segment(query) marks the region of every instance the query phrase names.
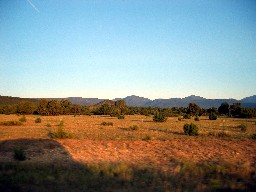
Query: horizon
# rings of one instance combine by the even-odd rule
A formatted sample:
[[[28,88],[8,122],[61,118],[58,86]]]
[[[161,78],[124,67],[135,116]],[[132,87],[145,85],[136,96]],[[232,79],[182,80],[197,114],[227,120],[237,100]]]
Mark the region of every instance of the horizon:
[[[124,97],[107,98],[93,97],[88,97],[76,96],[58,97],[21,97],[17,96],[3,95],[0,94],[0,96],[9,97],[14,97],[28,99],[58,99],[75,98],[92,99],[99,99],[108,100],[123,99],[127,97],[131,97],[133,96],[142,98],[151,100],[166,99],[184,99],[188,97],[195,96],[195,97],[199,97],[210,100],[220,99],[224,99],[226,100],[231,99],[238,100],[238,101],[249,97],[256,96],[256,95],[252,95],[244,97],[240,99],[234,98],[207,98],[203,96],[197,95],[192,94],[184,97],[178,97],[160,98],[148,98],[143,96],[133,95],[128,95]]]
[[[0,19],[1,23],[0,34],[0,93],[14,97],[31,98],[66,98],[70,95],[78,95],[84,98],[104,98],[108,99],[123,98],[129,95],[139,95],[152,100],[160,98],[166,99],[173,98],[184,98],[190,95],[199,95],[205,98],[215,99],[234,98],[239,100],[256,94],[256,1],[228,1],[192,1],[164,0],[158,1],[112,0],[64,1],[48,0],[43,1],[35,0],[14,0],[12,1],[0,1]]]

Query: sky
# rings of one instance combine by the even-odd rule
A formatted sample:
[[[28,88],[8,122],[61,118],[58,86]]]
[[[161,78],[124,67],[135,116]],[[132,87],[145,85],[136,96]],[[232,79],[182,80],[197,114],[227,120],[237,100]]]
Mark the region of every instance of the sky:
[[[131,95],[136,95],[152,99],[165,98],[183,98],[190,95],[196,95],[211,99],[218,98],[232,98],[239,99],[256,94],[256,0],[250,0],[110,0],[0,0],[0,95],[11,96],[37,98],[71,97],[100,98],[106,99],[121,98]]]

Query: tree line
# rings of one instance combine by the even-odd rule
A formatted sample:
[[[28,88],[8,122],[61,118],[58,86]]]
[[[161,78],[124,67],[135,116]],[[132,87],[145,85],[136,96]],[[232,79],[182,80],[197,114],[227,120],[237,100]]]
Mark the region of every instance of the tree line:
[[[157,113],[162,115],[165,117],[175,117],[187,115],[188,116],[199,116],[206,115],[215,114],[219,116],[225,116],[241,118],[251,118],[256,117],[256,109],[248,108],[244,107],[239,103],[235,103],[230,105],[226,102],[221,104],[220,108],[211,107],[213,108],[204,109],[199,106],[195,103],[191,103],[186,107],[174,107],[170,108],[150,107],[129,107],[124,100],[120,100],[112,102],[107,102],[100,105],[92,106],[85,106],[74,104],[67,100],[52,100],[42,99],[38,102],[24,101],[14,104],[8,104],[0,105],[0,114],[31,114],[47,116],[68,115],[107,115],[114,116],[120,118],[124,117],[124,115],[143,115],[147,116],[154,115]]]

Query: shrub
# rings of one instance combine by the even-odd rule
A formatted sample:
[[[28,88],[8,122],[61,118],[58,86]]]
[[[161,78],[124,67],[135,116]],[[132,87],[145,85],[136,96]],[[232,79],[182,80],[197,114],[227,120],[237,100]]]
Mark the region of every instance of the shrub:
[[[22,125],[22,123],[18,121],[4,121],[6,122],[1,122],[0,124],[6,126],[18,126]]]
[[[120,114],[116,117],[119,119],[124,119],[125,117],[125,115],[121,114]]]
[[[255,133],[251,135],[251,139],[252,139],[256,140],[256,133]]]
[[[58,125],[58,126],[62,127],[60,126],[64,126],[64,121],[62,119]]]
[[[243,124],[242,124],[237,127],[241,129],[241,132],[246,132],[247,130],[247,125]]]
[[[113,122],[102,122],[101,125],[106,126],[113,126]]]
[[[139,127],[136,125],[132,125],[134,126],[130,126],[129,129],[133,131],[138,130],[139,130]]]
[[[71,134],[66,132],[60,127],[57,129],[58,130],[54,132],[50,131],[48,132],[48,136],[52,138],[57,138],[61,139],[72,138],[72,135]]]
[[[23,116],[18,120],[21,122],[26,122],[26,118],[27,117]]]
[[[183,118],[179,117],[178,120],[178,121],[182,121]]]
[[[194,119],[196,121],[200,121],[200,119],[197,115]]]
[[[156,122],[163,122],[167,121],[167,116],[166,118],[164,114],[160,112],[156,112],[153,118],[153,121]]]
[[[184,114],[183,118],[186,119],[190,119],[192,117],[188,114]]]
[[[41,123],[41,118],[39,117],[35,119],[35,123]]]
[[[153,138],[149,135],[147,135],[141,140],[143,140],[147,141],[152,139]]]
[[[21,148],[15,148],[14,151],[14,158],[17,160],[22,161],[26,159],[26,156],[24,150]]]
[[[210,112],[209,119],[212,120],[216,120],[217,118],[217,114],[213,112],[211,114]]]
[[[198,134],[198,128],[195,124],[191,123],[192,124],[185,124],[183,127],[184,132],[186,135],[193,136],[197,136]]]
[[[46,126],[47,127],[51,127],[51,124],[47,123]]]

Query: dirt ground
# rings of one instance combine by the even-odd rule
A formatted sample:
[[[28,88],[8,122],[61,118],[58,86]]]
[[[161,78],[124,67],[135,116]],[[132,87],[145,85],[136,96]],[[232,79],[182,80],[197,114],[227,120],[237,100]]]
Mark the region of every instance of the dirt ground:
[[[164,141],[154,140],[145,141],[139,140],[123,140],[119,141],[111,140],[85,140],[69,139],[61,140],[39,139],[21,139],[19,140],[15,140],[1,141],[0,148],[0,161],[15,161],[13,157],[13,149],[16,145],[22,147],[26,150],[27,161],[36,162],[34,161],[51,162],[60,161],[63,163],[68,163],[69,161],[73,161],[87,164],[108,163],[125,163],[143,166],[143,167],[160,169],[164,171],[172,170],[174,163],[180,160],[189,162],[198,163],[204,162],[207,163],[229,163],[244,167],[249,170],[254,170],[256,167],[256,142],[252,140],[223,140],[211,139],[207,140],[193,139],[176,139]]]

